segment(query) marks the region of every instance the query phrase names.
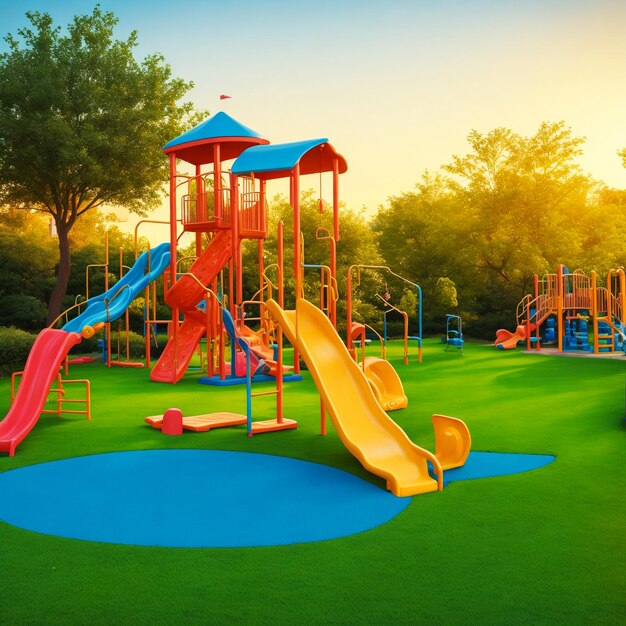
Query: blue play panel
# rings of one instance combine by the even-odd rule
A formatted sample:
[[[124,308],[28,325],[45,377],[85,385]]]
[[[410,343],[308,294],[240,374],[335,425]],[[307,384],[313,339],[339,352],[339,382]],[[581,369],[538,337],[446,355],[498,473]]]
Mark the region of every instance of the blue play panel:
[[[359,533],[388,522],[408,506],[412,498],[397,498],[387,491],[342,470],[319,464],[269,455],[208,450],[154,450],[101,454],[39,464],[0,473],[0,520],[27,530],[74,539],[136,545],[174,547],[250,547],[321,541]],[[485,453],[473,452],[463,468],[446,471],[445,482],[521,472],[535,469],[553,461],[552,456]]]

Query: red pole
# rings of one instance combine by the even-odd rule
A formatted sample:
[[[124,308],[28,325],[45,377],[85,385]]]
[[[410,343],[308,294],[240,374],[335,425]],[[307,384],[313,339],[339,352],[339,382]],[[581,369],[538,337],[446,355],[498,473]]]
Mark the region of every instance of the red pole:
[[[263,284],[264,276],[263,277],[264,270],[264,261],[263,257],[264,253],[264,242],[262,238],[257,241],[257,256],[259,275],[260,301],[261,299],[262,303],[265,299],[264,290],[264,282]]]
[[[297,308],[297,302],[300,297],[301,289],[301,270],[300,223],[299,181],[299,172],[300,174],[299,164],[296,164],[292,171],[291,180],[291,205],[293,209],[293,226],[294,248],[294,261],[295,287],[296,290],[295,297],[296,310]],[[294,373],[299,375],[300,371],[299,354],[297,348],[294,347]]]
[[[201,205],[204,211],[206,207],[206,195],[204,192],[201,175],[201,166],[196,164],[195,169],[196,208],[196,215],[200,215]],[[195,236],[196,246],[196,256],[199,257],[202,252],[202,234],[198,231]]]
[[[283,338],[282,329],[279,325],[277,334],[278,356],[277,371],[276,375],[277,393],[277,402],[276,406],[277,414],[277,421],[282,424],[283,418]],[[283,222],[279,220],[278,227],[277,257],[278,267],[278,302],[280,307],[284,308],[283,271]]]
[[[238,178],[232,174],[230,175],[231,217],[232,241],[232,246],[235,269],[235,305],[241,303],[243,299],[242,292],[242,270],[241,255],[242,251],[241,244],[241,239],[239,233],[239,205]]]
[[[564,310],[563,306],[564,302],[565,294],[563,282],[563,265],[559,264],[557,272],[557,323],[558,345],[558,350],[560,354],[563,350],[563,337],[564,327],[563,314]]]
[[[170,259],[170,289],[176,283],[177,239],[177,214],[176,191],[176,158],[175,153],[170,153]],[[175,345],[174,358],[174,366],[172,374],[172,384],[176,383],[177,357],[177,340],[179,319],[179,312],[178,307],[172,307],[172,323],[171,334],[174,347]]]
[[[354,266],[351,266],[348,271],[346,285],[346,329],[347,337],[346,342],[348,350],[351,351],[352,349],[351,324],[352,326],[352,281],[351,277]]]
[[[267,237],[268,231],[267,215],[266,192],[266,180],[260,180],[259,203],[260,218],[259,222],[260,224],[260,228],[263,232],[265,237]]]
[[[219,143],[215,143],[213,146],[214,181],[214,218],[220,221],[223,217],[223,206],[221,190],[221,147]]]
[[[333,236],[330,241],[330,256],[331,278],[334,280],[331,280],[331,286],[338,286],[336,270],[336,242]],[[329,290],[329,297],[331,297],[331,301],[330,305],[332,313],[331,314],[331,321],[335,329],[337,328],[336,307],[336,300],[332,298],[332,294]]]
[[[333,161],[333,214],[334,236],[336,242],[340,242],[339,215],[338,213],[339,209],[339,170],[338,159],[335,157]]]
[[[301,257],[300,232],[301,228],[300,215],[299,184],[299,163],[293,168],[292,179],[292,196],[293,220],[294,242],[294,271],[296,287],[295,300],[299,299],[301,294]]]
[[[284,278],[283,273],[284,253],[283,242],[284,225],[282,221],[279,221],[278,226],[278,240],[277,244],[278,248],[277,252],[278,272],[278,302],[281,308],[284,308],[284,286],[283,282]]]

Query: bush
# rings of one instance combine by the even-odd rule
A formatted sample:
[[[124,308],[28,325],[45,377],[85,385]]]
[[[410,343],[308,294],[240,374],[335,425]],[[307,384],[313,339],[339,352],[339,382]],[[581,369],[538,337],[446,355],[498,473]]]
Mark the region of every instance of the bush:
[[[26,295],[17,294],[13,295],[5,295],[0,300],[0,326],[15,326],[22,329],[30,331],[37,331],[45,326],[47,312],[47,308],[43,302],[32,296]]]
[[[463,323],[464,334],[471,337],[493,341],[495,338],[497,330],[503,328],[514,331],[516,327],[516,320],[514,315],[503,313],[490,313],[479,316],[473,319],[469,316],[463,319]]]
[[[132,331],[128,332],[129,338],[129,346],[130,358],[141,358],[145,357],[145,338],[141,335]],[[124,332],[113,331],[111,334],[111,350],[113,359],[117,358],[118,346],[118,340],[119,342],[120,357],[123,361],[126,357],[126,333]],[[156,351],[153,347],[150,354],[154,357]]]
[[[11,327],[0,327],[0,376],[9,376],[12,372],[23,370],[29,353],[36,338],[34,334]]]
[[[90,338],[82,338],[81,342],[77,345],[72,348],[72,354],[85,354],[99,352],[102,350],[98,346],[98,341],[99,335],[97,334]]]

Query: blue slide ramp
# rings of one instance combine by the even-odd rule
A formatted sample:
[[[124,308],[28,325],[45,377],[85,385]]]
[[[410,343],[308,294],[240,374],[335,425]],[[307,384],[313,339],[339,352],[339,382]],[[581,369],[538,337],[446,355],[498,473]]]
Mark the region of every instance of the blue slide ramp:
[[[121,316],[132,302],[148,284],[157,279],[170,264],[170,243],[164,243],[157,246],[150,251],[150,271],[146,273],[148,266],[148,251],[141,254],[132,267],[116,284],[104,293],[88,300],[86,308],[80,315],[66,323],[62,329],[68,332],[76,332],[80,333],[85,326],[92,326],[97,323],[113,321]]]

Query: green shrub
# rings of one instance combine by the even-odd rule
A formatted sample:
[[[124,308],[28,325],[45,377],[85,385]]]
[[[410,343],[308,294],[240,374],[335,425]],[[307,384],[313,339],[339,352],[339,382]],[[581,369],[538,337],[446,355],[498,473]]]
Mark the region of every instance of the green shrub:
[[[29,353],[37,335],[11,327],[0,327],[0,376],[9,376],[12,372],[23,370]]]
[[[44,327],[47,314],[47,308],[43,302],[32,296],[17,294],[12,295],[5,295],[0,300],[0,325],[6,327],[15,326],[22,329],[30,331],[37,331]]]
[[[129,346],[130,358],[141,358],[145,357],[145,338],[141,335],[132,331],[128,332],[129,340]],[[122,332],[114,331],[111,334],[111,346],[112,358],[117,358],[118,348],[118,340],[119,344],[120,357],[123,361],[126,357],[126,334],[123,330]],[[151,354],[154,354],[155,350],[151,350]]]
[[[97,334],[93,337],[89,338],[82,338],[81,343],[72,348],[72,354],[85,354],[89,353],[98,352],[102,350],[98,347],[98,340],[101,334]]]
[[[517,325],[516,320],[514,315],[499,312],[497,313],[490,313],[482,315],[473,319],[469,316],[463,320],[464,334],[471,337],[493,341],[495,338],[497,330],[502,328],[514,331]]]

